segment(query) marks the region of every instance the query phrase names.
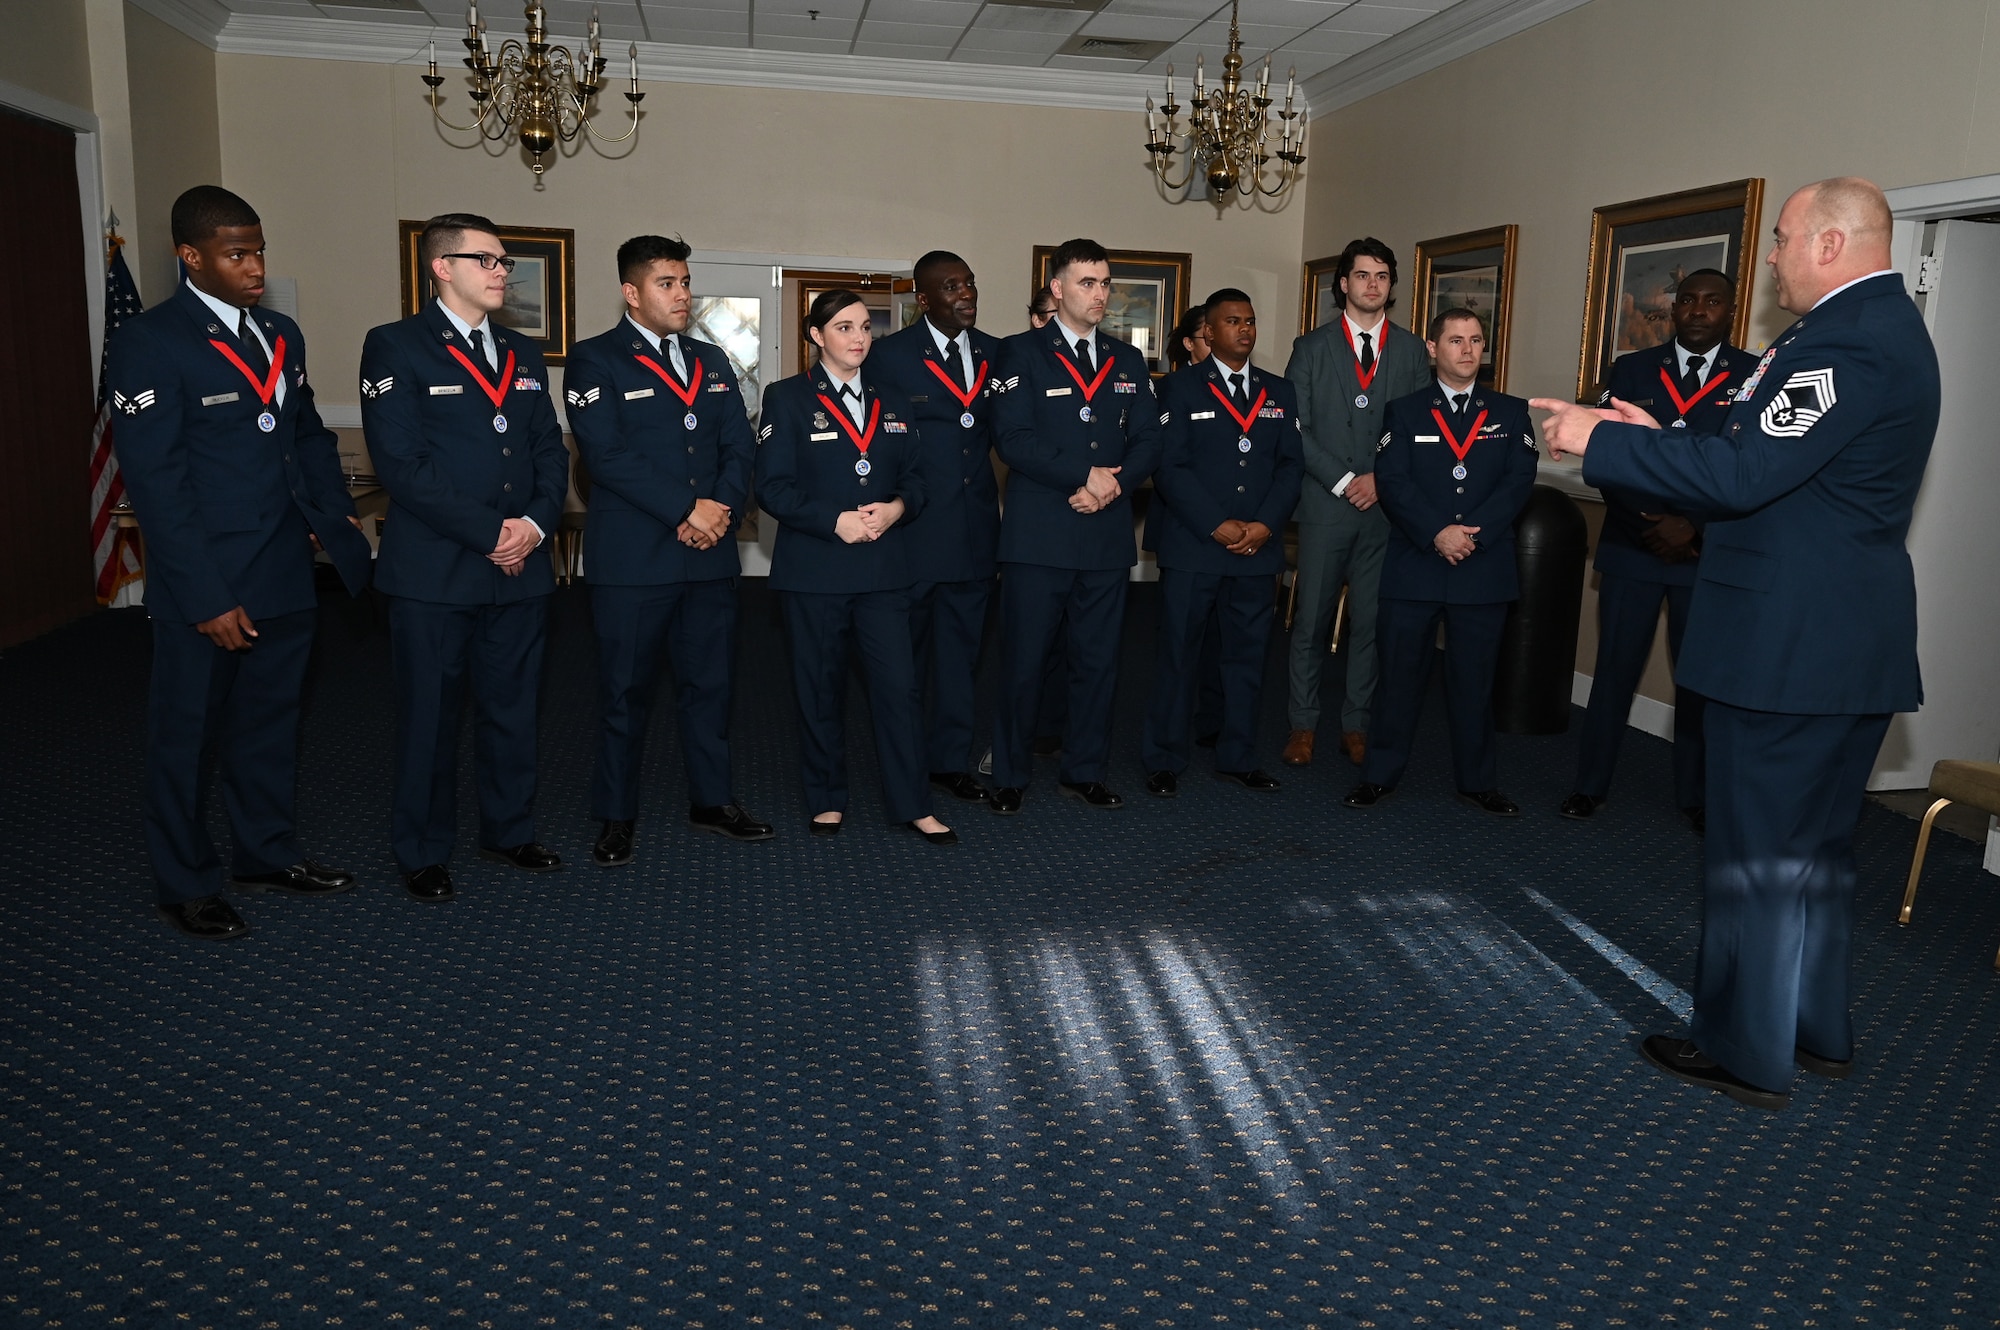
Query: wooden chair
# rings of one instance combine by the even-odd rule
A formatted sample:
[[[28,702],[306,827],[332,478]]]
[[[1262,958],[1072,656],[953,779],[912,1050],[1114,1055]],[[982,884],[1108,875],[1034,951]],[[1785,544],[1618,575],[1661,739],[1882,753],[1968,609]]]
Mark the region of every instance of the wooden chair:
[[[1935,800],[1922,819],[1907,883],[1898,918],[1898,924],[1908,924],[1933,825],[1939,813],[1949,804],[1960,803],[1977,808],[1992,816],[2000,816],[2000,763],[1953,760],[1941,760],[1934,765],[1928,788]],[[1994,966],[2000,970],[2000,952],[1996,952]]]
[[[567,585],[574,581],[582,567],[582,551],[592,482],[587,468],[580,454],[572,454],[572,484],[582,509],[566,509],[561,513],[552,545],[556,578],[559,584]]]

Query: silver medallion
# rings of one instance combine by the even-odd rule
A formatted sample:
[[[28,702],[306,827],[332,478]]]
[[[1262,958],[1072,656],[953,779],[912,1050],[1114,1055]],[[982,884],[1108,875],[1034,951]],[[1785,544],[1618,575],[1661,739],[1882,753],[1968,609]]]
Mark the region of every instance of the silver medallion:
[[[976,422],[975,417],[970,411],[965,411],[958,420],[963,428],[969,429],[973,428]]]
[[[854,466],[855,473],[859,476],[865,477],[871,473],[872,466],[866,455],[858,458]]]
[[[1252,442],[1247,436],[1239,437],[1237,444],[1239,452],[1247,454],[1252,450]]]
[[[1086,405],[1079,409],[1079,419],[1086,423],[1092,422],[1094,418],[1094,414],[1090,406]]]
[[[1461,463],[1455,465],[1452,470],[1452,477],[1456,480],[1463,481],[1467,475],[1467,468]]]
[[[262,432],[269,433],[275,431],[277,424],[276,415],[266,410],[257,417],[257,425]]]
[[[1354,404],[1357,409],[1366,409],[1369,404],[1369,396],[1366,392],[1357,394],[1354,400]]]
[[[693,412],[688,412],[683,419],[684,428],[689,431],[694,431],[697,427],[697,417]]]
[[[1677,429],[1685,429],[1687,426],[1685,419],[1676,419],[1669,427]]]
[[[506,417],[502,414],[497,414],[493,419],[493,428],[498,433],[505,433],[508,428],[508,422]]]

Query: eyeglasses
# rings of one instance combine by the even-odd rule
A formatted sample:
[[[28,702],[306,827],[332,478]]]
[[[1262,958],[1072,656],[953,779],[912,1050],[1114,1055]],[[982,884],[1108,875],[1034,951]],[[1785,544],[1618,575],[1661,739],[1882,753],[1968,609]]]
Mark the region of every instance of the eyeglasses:
[[[440,255],[446,259],[462,259],[476,261],[483,271],[492,271],[496,266],[505,272],[510,273],[516,268],[517,259],[511,256],[498,256],[488,253],[455,253]]]
[[[1046,320],[1054,316],[1055,312],[1053,307],[1046,308],[1031,306],[1027,309],[1031,318]]]

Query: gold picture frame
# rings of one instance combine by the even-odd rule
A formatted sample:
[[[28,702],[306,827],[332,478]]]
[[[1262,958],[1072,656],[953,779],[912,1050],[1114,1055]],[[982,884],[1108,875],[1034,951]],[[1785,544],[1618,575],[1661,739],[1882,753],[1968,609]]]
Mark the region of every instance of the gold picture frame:
[[[1338,296],[1338,281],[1336,275],[1341,259],[1340,254],[1308,261],[1304,266],[1301,293],[1301,308],[1299,332],[1301,336],[1324,325],[1337,315],[1341,308]]]
[[[1743,347],[1749,333],[1755,257],[1764,184],[1762,178],[1750,178],[1597,208],[1593,211],[1587,296],[1583,322],[1577,393],[1578,402],[1596,403],[1618,355],[1662,344],[1672,337],[1671,312],[1673,290],[1682,274],[1706,266],[1734,275],[1738,302],[1730,342]]]
[[[1101,326],[1107,334],[1135,345],[1146,358],[1151,374],[1162,375],[1169,369],[1168,341],[1188,306],[1192,253],[1108,250],[1113,299]],[[1049,264],[1057,246],[1039,245],[1033,247],[1031,290],[1046,289],[1050,278]]]
[[[1435,314],[1454,306],[1472,309],[1484,326],[1486,346],[1477,381],[1503,393],[1506,387],[1518,225],[1507,225],[1421,241],[1415,247],[1414,297],[1410,310],[1411,330],[1423,339]]]
[[[575,322],[574,283],[575,232],[570,229],[514,227],[501,226],[496,233],[509,255],[519,260],[509,277],[508,303],[494,316],[496,320],[538,344],[547,364],[562,365],[573,343]],[[418,245],[426,222],[403,220],[398,222],[402,277],[402,308],[405,316],[417,314],[431,295],[431,278],[422,268]]]

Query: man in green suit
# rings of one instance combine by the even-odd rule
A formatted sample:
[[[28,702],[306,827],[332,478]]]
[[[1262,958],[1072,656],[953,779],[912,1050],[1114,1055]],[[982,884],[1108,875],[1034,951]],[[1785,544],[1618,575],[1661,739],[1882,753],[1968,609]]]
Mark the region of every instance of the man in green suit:
[[[1293,767],[1312,761],[1320,710],[1321,675],[1341,586],[1347,584],[1348,657],[1341,720],[1341,743],[1350,762],[1362,763],[1377,671],[1375,635],[1379,581],[1390,527],[1377,505],[1373,463],[1388,401],[1422,390],[1431,377],[1425,342],[1386,318],[1397,271],[1393,250],[1370,236],[1348,243],[1336,268],[1341,315],[1296,339],[1285,376],[1297,389],[1306,474],[1296,517],[1299,524],[1297,612],[1289,653],[1289,737],[1282,758]]]

